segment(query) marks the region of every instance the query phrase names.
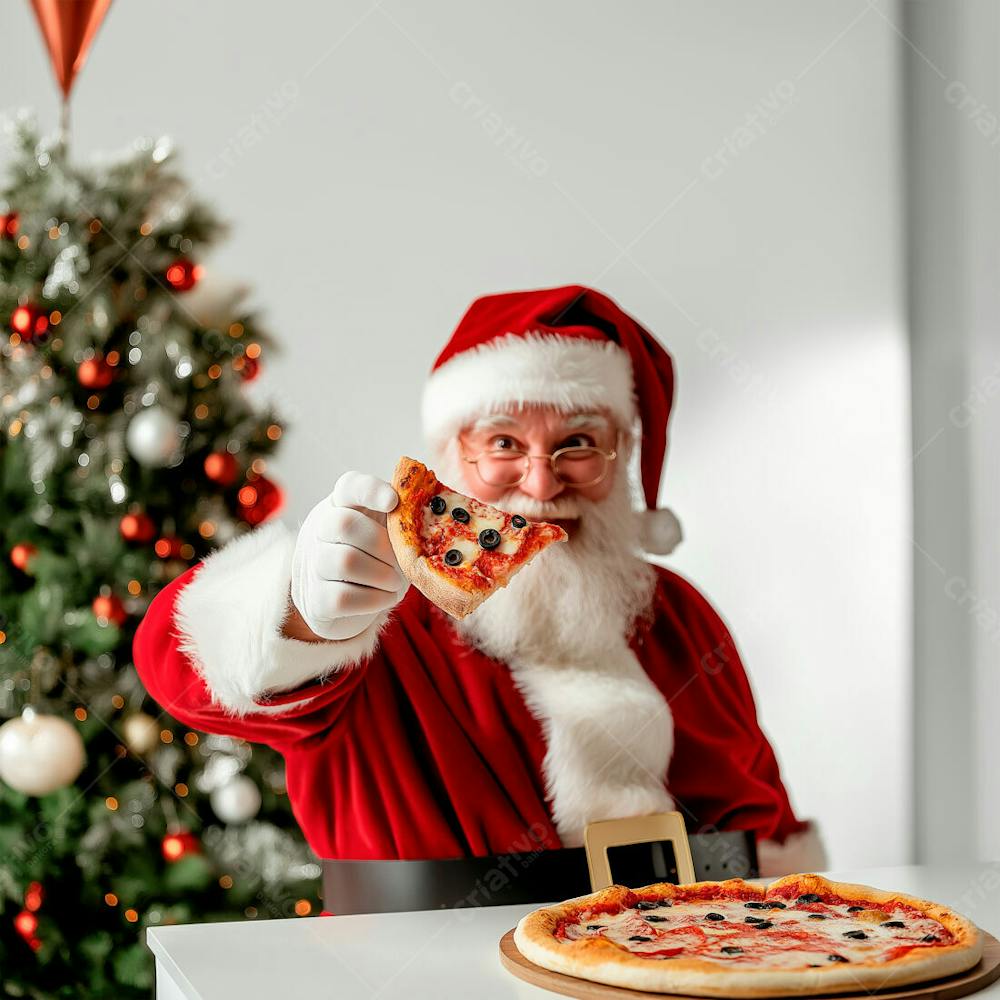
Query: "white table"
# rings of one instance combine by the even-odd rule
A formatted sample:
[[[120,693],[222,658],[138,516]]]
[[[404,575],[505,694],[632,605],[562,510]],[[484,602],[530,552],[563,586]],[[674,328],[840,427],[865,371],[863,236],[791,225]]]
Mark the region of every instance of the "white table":
[[[556,995],[517,980],[501,967],[498,957],[498,939],[533,907],[507,906],[375,915],[361,915],[189,925],[149,929],[146,940],[156,957],[157,1000],[293,1000],[407,997],[411,1000],[469,997],[474,1000],[509,998],[552,998]],[[1000,864],[955,867],[903,867],[834,872],[832,878],[905,891],[955,907],[991,933],[1000,936]],[[984,1000],[1000,1000],[1000,981],[978,995]]]

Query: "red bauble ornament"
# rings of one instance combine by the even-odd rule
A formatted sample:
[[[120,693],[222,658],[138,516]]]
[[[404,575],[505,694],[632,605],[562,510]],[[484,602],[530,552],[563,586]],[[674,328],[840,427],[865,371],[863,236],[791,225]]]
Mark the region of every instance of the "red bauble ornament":
[[[157,556],[163,559],[168,559],[172,558],[177,559],[182,558],[181,551],[184,545],[184,540],[176,535],[164,536],[157,540],[154,547]]]
[[[99,595],[92,601],[92,611],[98,619],[104,619],[117,625],[122,625],[128,617],[121,600],[115,594],[109,595]]]
[[[20,936],[26,939],[32,938],[38,926],[38,918],[31,912],[25,909],[19,912],[14,919],[14,926]]]
[[[126,541],[141,543],[146,543],[152,540],[156,533],[156,525],[152,518],[147,514],[141,511],[136,511],[123,516],[120,521],[120,533]]]
[[[100,355],[95,356],[80,363],[77,370],[77,377],[80,384],[86,388],[99,390],[107,388],[113,380],[115,372],[113,367]]]
[[[284,506],[284,493],[276,484],[262,476],[258,476],[242,487],[238,492],[239,514],[249,525],[258,525],[278,512]]]
[[[204,462],[204,470],[207,477],[211,480],[223,486],[229,486],[235,481],[239,470],[239,464],[233,455],[225,451],[209,453]]]
[[[238,370],[244,382],[251,382],[259,375],[261,366],[259,359],[244,356],[242,365]]]
[[[49,316],[33,305],[18,305],[10,316],[10,326],[26,342],[44,339],[49,327]]]
[[[37,547],[29,543],[19,543],[12,548],[10,554],[11,563],[18,569],[25,573],[30,573],[30,561],[37,552]]]
[[[200,843],[197,837],[188,831],[180,830],[166,834],[161,843],[161,847],[164,858],[170,862],[175,862],[185,856],[200,852]]]
[[[169,266],[165,273],[165,278],[168,284],[176,291],[187,291],[194,287],[202,273],[202,267],[185,258],[180,258]]]
[[[41,906],[44,894],[42,884],[36,881],[32,881],[25,892],[24,899],[25,909],[32,912],[38,910]]]
[[[19,215],[16,211],[6,214],[0,214],[0,241],[7,239],[13,239],[17,234],[19,227]]]

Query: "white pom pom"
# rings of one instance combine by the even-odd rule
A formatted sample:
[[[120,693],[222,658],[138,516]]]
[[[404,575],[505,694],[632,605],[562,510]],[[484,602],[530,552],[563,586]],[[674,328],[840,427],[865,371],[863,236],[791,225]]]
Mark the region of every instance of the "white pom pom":
[[[675,514],[668,508],[637,512],[636,516],[639,520],[640,530],[640,544],[645,552],[656,555],[665,555],[671,553],[683,538],[682,526]]]

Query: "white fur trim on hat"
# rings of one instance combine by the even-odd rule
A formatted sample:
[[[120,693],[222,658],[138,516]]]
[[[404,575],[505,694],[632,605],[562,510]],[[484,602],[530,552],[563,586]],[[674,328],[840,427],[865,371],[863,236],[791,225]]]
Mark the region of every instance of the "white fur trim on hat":
[[[439,444],[479,417],[513,407],[535,404],[552,405],[566,411],[589,407],[608,408],[623,427],[630,427],[637,415],[631,361],[626,351],[613,342],[537,332],[524,335],[508,334],[454,357],[431,374],[424,389],[422,411],[424,431],[430,443]]]
[[[296,537],[281,521],[273,521],[235,539],[206,557],[200,569],[178,595],[173,623],[180,649],[189,656],[197,673],[203,678],[215,702],[236,715],[270,710],[257,702],[265,692],[288,690],[333,671],[354,666],[372,655],[389,613],[382,614],[361,635],[345,641],[307,642],[284,637],[281,630],[289,610],[290,568]]]

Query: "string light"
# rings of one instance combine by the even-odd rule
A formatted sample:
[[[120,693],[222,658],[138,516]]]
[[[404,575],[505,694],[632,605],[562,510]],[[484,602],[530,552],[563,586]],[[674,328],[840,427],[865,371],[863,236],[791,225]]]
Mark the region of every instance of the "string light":
[[[312,910],[312,905],[307,899],[300,899],[295,904],[294,910],[297,916],[306,916],[310,914]]]
[[[214,380],[219,378],[222,373],[222,367],[218,364],[212,364],[207,371],[208,377]]]
[[[132,578],[127,585],[127,589],[130,595],[137,596],[142,592],[142,585],[140,581]]]
[[[205,520],[200,523],[198,529],[201,536],[206,539],[212,538],[216,532],[216,526],[211,520]]]
[[[173,739],[173,733],[169,730],[165,729],[160,732],[160,739],[163,743],[168,744],[172,743]]]
[[[246,356],[252,359],[255,359],[259,357],[261,353],[261,346],[257,343],[251,343],[246,348],[245,352]]]
[[[193,732],[189,732],[184,735],[184,740],[187,745],[193,747],[197,745],[199,741],[198,733]]]
[[[87,721],[88,713],[84,707],[80,706],[74,710],[74,714],[77,720],[81,722]]]
[[[14,919],[14,925],[19,934],[26,938],[31,937],[37,929],[38,925],[38,919],[33,913],[26,911],[21,911]]]
[[[118,904],[118,897],[113,893],[110,892],[105,894],[104,899],[105,903],[112,908]]]
[[[124,911],[124,916],[127,921],[131,923],[138,922],[139,916],[135,909],[129,908]]]
[[[62,316],[61,312],[58,310],[54,310],[49,317],[50,325],[55,326],[61,322]],[[53,346],[56,346],[54,341]],[[62,346],[60,342],[59,347]]]
[[[174,791],[177,796],[182,798],[187,796],[189,792],[188,786],[184,782],[179,782],[174,787]]]
[[[119,693],[112,696],[111,702],[114,708],[119,710],[124,707],[125,701],[123,697]]]
[[[106,807],[111,811],[118,811],[119,805],[117,798],[113,796],[108,796],[105,801]]]
[[[2,630],[0,630],[0,644],[3,644],[6,640],[7,637],[5,632]]]
[[[219,879],[219,884],[222,888],[227,889],[232,888],[233,884],[233,879],[228,875],[222,875]]]
[[[278,424],[270,424],[266,432],[268,438],[273,441],[277,441],[281,437],[282,429]]]
[[[102,228],[102,224],[100,220],[95,218],[90,221],[88,228],[91,234],[95,235],[100,232]]]
[[[235,322],[230,325],[228,332],[230,337],[235,339],[241,337],[244,332],[244,325],[238,322]]]

